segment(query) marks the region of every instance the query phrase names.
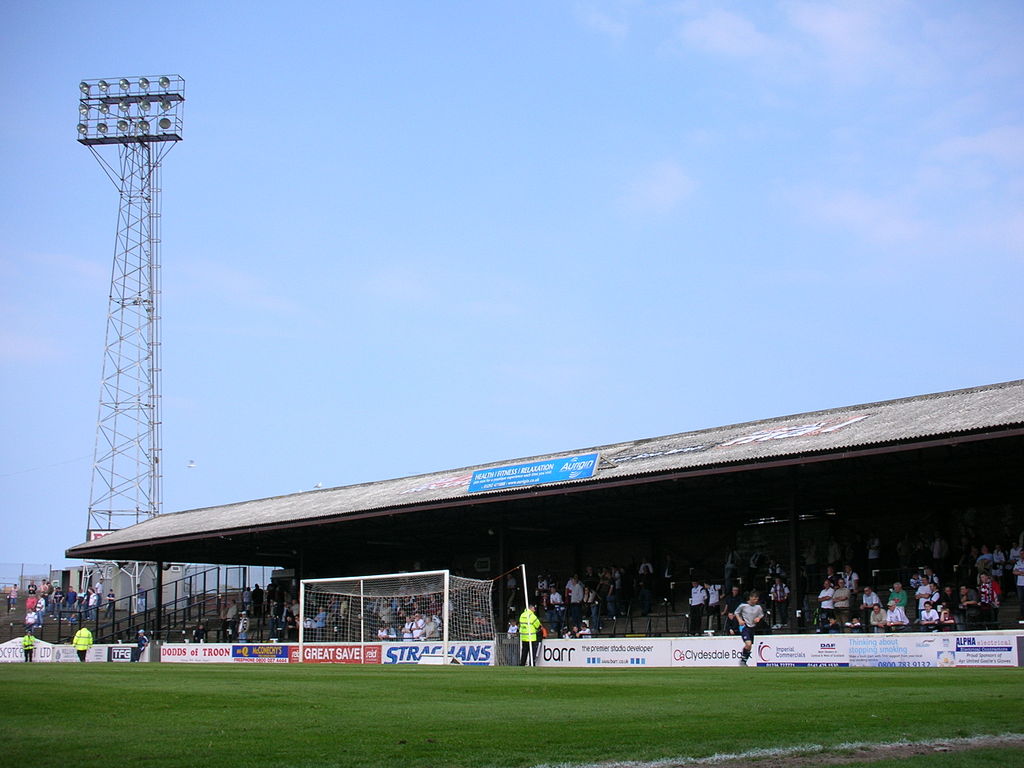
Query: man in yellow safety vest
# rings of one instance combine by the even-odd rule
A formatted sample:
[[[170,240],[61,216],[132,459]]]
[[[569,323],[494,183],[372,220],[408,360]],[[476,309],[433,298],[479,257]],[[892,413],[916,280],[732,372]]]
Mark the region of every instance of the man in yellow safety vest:
[[[25,662],[32,662],[35,644],[35,637],[30,632],[26,632],[22,640],[22,644]]]
[[[530,604],[522,613],[519,618],[519,635],[521,643],[521,652],[520,665],[526,666],[528,662],[532,666],[536,666],[536,657],[538,645],[539,634],[541,630],[541,623],[535,612],[536,604]]]
[[[85,662],[88,649],[93,645],[93,638],[90,630],[83,625],[75,634],[72,641],[74,647],[77,652],[81,662]]]

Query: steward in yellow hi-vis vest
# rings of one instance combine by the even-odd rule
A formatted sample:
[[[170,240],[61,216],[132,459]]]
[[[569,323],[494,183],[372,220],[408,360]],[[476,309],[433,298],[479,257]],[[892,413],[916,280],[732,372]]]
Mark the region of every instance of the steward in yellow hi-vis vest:
[[[25,662],[33,662],[33,655],[36,641],[34,636],[27,631],[22,639],[22,644]]]
[[[92,633],[88,628],[83,626],[75,634],[72,641],[73,645],[77,652],[81,662],[85,662],[88,649],[92,647],[93,643]]]
[[[536,605],[532,604],[521,613],[519,620],[519,635],[521,643],[521,652],[520,665],[524,666],[529,665],[536,666],[536,658],[539,634],[541,630],[541,622],[535,613]]]

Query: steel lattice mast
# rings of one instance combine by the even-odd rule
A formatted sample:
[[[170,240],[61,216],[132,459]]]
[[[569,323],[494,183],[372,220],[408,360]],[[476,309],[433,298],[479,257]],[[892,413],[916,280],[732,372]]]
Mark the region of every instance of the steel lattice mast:
[[[160,514],[161,509],[160,266],[160,162],[181,135],[185,83],[179,75],[81,81],[79,110],[78,141],[89,148],[119,192],[120,203],[106,327],[106,336],[86,538],[91,539]],[[100,151],[107,145],[117,145],[118,162],[111,165]]]

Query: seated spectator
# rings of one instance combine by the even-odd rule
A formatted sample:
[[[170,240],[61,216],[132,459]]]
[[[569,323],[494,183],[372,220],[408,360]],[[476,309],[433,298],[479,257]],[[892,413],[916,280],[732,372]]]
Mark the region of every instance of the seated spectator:
[[[849,622],[850,614],[850,607],[852,596],[852,592],[847,586],[844,578],[840,576],[836,581],[836,586],[833,591],[832,599],[834,608],[834,615],[838,624],[842,627]]]
[[[865,627],[870,625],[872,612],[875,605],[881,605],[881,600],[877,594],[871,586],[865,585],[860,599],[861,605],[861,622]]]
[[[915,598],[917,601],[917,609],[919,617],[923,610],[926,602],[931,602],[933,606],[938,598],[938,589],[937,585],[929,581],[922,575],[922,579],[915,591]]]
[[[888,603],[895,601],[897,604],[904,612],[908,604],[908,596],[903,587],[902,583],[897,581],[893,583],[892,588],[888,597]]]
[[[919,614],[918,622],[922,631],[937,631],[939,627],[939,613],[935,609],[933,604],[930,600],[926,600]]]
[[[872,607],[871,613],[869,619],[869,624],[873,632],[877,633],[881,633],[885,631],[887,617],[887,613],[883,610],[880,603],[875,603]]]
[[[199,623],[194,629],[192,635],[193,642],[201,643],[205,642],[206,636],[206,630],[203,624]]]
[[[890,601],[889,605],[889,609],[886,615],[886,619],[885,626],[888,631],[903,631],[910,623],[903,607],[896,601]]]
[[[847,631],[854,632],[860,632],[864,631],[864,627],[858,615],[853,615],[849,622],[845,623],[844,627]]]
[[[957,612],[958,630],[977,629],[980,622],[980,612],[978,595],[977,591],[965,585],[960,587],[959,602]]]
[[[956,631],[956,620],[951,609],[943,605],[939,611],[939,619],[938,628],[942,631]]]

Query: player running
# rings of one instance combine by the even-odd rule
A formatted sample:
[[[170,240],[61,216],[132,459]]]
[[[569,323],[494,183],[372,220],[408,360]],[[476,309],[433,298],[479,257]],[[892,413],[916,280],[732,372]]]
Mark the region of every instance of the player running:
[[[759,593],[755,591],[750,591],[747,602],[737,606],[734,614],[740,626],[740,633],[744,643],[744,647],[741,653],[740,665],[746,666],[750,657],[754,638],[754,631],[756,626],[764,617],[764,610],[759,604]]]

